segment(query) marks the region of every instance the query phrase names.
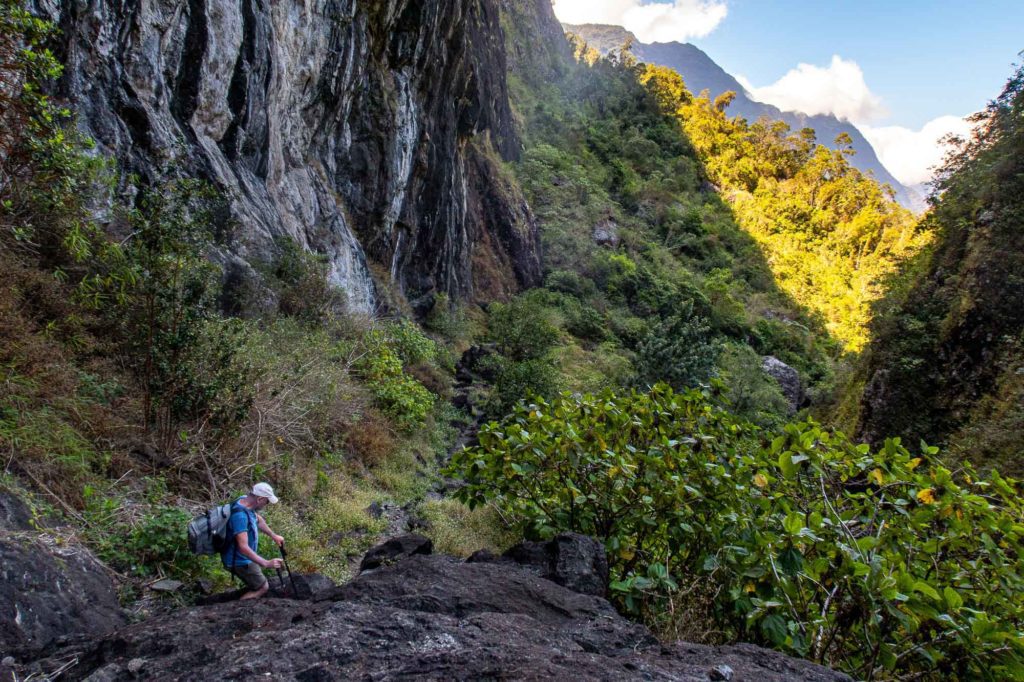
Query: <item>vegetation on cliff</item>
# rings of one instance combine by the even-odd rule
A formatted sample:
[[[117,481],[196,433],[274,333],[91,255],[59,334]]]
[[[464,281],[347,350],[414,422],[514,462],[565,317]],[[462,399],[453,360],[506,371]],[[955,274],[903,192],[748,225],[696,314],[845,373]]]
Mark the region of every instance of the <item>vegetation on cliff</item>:
[[[1024,234],[1020,228],[1024,216],[1024,70],[1017,69],[998,98],[975,118],[975,132],[947,161],[938,176],[932,209],[925,220],[937,241],[891,295],[875,327],[860,419],[860,432],[872,442],[890,434],[948,442],[953,455],[985,467],[997,466],[1014,474],[1024,471],[1024,461],[1019,434],[1024,423],[1021,334],[1024,330],[1024,283]]]

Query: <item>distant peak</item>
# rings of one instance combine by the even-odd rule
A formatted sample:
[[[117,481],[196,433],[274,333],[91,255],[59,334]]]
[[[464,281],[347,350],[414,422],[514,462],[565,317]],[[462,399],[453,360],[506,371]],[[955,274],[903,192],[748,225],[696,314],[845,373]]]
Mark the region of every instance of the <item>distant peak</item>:
[[[618,47],[630,39],[635,45],[640,42],[635,34],[620,26],[605,24],[570,24],[562,23],[564,32],[578,34],[590,43],[592,38],[603,44]]]

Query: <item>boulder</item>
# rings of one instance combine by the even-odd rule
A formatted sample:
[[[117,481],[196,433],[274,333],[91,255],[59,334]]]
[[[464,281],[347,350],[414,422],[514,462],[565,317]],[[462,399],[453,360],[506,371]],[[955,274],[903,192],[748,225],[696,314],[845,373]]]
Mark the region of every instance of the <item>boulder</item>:
[[[463,353],[457,365],[457,378],[461,381],[471,382],[476,380],[477,376],[488,381],[496,379],[496,372],[492,363],[484,362],[497,354],[497,348],[495,344],[472,345]]]
[[[180,581],[169,579],[162,579],[150,584],[148,588],[156,592],[168,592],[172,593],[181,590],[185,585]]]
[[[803,386],[798,371],[773,356],[763,356],[762,361],[762,370],[778,382],[789,407],[789,413],[792,414],[804,406],[805,396]]]
[[[608,564],[604,546],[593,538],[566,532],[547,542],[523,542],[509,549],[502,558],[524,567],[540,576],[576,592],[598,596],[605,596],[609,578]]]
[[[360,564],[360,572],[373,570],[382,566],[396,563],[401,560],[417,554],[430,554],[433,548],[432,541],[424,536],[410,533],[392,538],[368,551]]]
[[[265,572],[269,582],[269,589],[265,598],[276,599],[316,600],[336,589],[336,584],[328,577],[318,573],[304,574],[289,574],[284,570],[280,576],[275,573]],[[204,594],[196,599],[196,604],[206,606],[229,603],[237,600],[248,590],[241,588],[213,594]]]
[[[618,224],[614,219],[609,217],[595,224],[592,231],[592,238],[595,243],[600,246],[607,246],[613,248],[617,247],[620,241]]]
[[[721,188],[708,180],[703,180],[700,186],[700,192],[705,195],[714,194],[721,194]]]
[[[93,643],[66,647],[50,657],[15,669],[19,679],[35,674],[42,677],[65,665],[62,679],[132,680],[141,678],[178,680],[259,678],[306,681],[409,679],[477,680],[492,679],[681,680],[707,682],[710,671],[733,671],[735,680],[845,682],[850,678],[816,665],[748,645],[715,647],[684,644],[662,647],[644,626],[623,619],[605,599],[571,591],[509,561],[466,563],[447,556],[415,554],[366,574],[311,601],[267,599],[185,609],[126,627]]]
[[[0,650],[22,658],[31,655],[57,642],[81,636],[97,637],[125,624],[126,619],[120,607],[113,582],[101,563],[85,548],[67,544],[59,545],[52,539],[45,536],[36,537],[25,534],[1,534],[0,539]]]

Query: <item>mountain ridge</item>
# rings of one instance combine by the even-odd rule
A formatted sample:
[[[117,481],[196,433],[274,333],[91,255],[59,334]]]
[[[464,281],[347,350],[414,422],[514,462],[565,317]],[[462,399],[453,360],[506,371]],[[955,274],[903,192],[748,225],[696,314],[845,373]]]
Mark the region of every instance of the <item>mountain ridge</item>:
[[[682,75],[690,90],[697,94],[707,89],[712,99],[727,91],[734,91],[737,95],[728,108],[729,113],[754,121],[762,117],[785,121],[794,132],[808,127],[814,129],[819,143],[835,149],[834,138],[843,133],[849,134],[856,154],[850,161],[859,170],[872,173],[877,180],[892,187],[897,201],[907,208],[919,213],[925,208],[924,199],[917,191],[899,182],[881,162],[871,144],[854,125],[833,115],[811,115],[795,111],[784,111],[773,105],[754,100],[737,79],[723,69],[701,49],[689,43],[672,42],[647,44],[638,40],[634,34],[622,27],[602,24],[563,24],[563,29],[581,36],[590,46],[604,55],[630,41],[632,54],[642,61],[672,68]]]

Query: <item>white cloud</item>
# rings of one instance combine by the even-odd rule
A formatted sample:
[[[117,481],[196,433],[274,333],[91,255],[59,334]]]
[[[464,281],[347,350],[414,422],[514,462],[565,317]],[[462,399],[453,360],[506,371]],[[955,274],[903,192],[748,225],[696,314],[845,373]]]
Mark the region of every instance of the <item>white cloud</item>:
[[[802,63],[771,85],[757,88],[743,78],[740,82],[756,100],[772,104],[784,110],[799,111],[812,115],[819,114],[830,114],[855,123],[866,123],[883,117],[887,114],[880,97],[872,93],[866,84],[862,70],[856,62],[834,55],[829,66],[823,67]]]
[[[754,99],[774,105],[784,110],[799,111],[808,114],[831,114],[854,123],[871,144],[883,165],[904,185],[914,185],[931,180],[935,167],[940,164],[948,148],[939,141],[949,134],[967,136],[971,125],[963,118],[949,115],[936,118],[917,130],[899,126],[872,126],[887,115],[881,98],[870,91],[858,63],[835,55],[827,67],[801,63],[773,84],[758,88],[740,75],[737,79]]]
[[[672,0],[668,2],[637,0],[554,0],[554,11],[560,21],[571,24],[595,23],[619,25],[634,33],[640,41],[644,43],[682,41],[710,34],[727,15],[727,6],[725,0]]]
[[[932,177],[934,168],[939,165],[948,149],[940,140],[950,134],[967,138],[972,126],[965,118],[953,116],[941,116],[927,123],[918,131],[899,126],[874,127],[863,125],[857,125],[874,148],[882,164],[903,184],[910,185],[929,181]]]

